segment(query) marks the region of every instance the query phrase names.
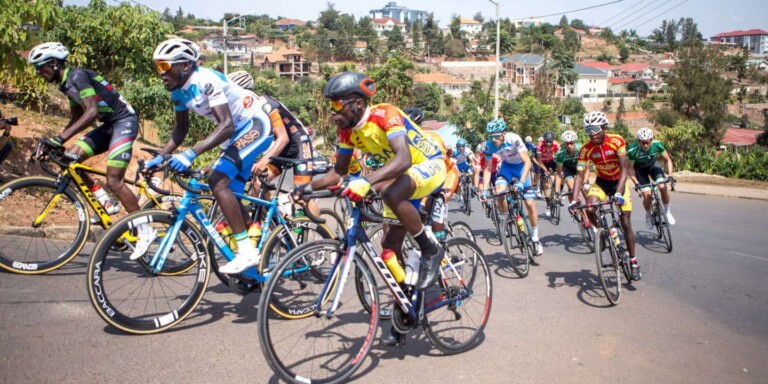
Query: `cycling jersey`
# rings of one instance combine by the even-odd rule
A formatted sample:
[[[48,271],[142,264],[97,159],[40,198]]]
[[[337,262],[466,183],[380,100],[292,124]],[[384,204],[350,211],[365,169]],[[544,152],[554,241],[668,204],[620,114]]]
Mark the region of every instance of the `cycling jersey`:
[[[135,112],[128,102],[104,78],[93,71],[87,69],[67,67],[64,72],[63,79],[58,89],[67,96],[71,107],[75,105],[80,105],[84,107],[83,99],[91,97],[96,97],[99,115],[97,119],[105,123],[110,123],[130,117],[135,117]]]
[[[529,151],[529,156],[533,158],[535,158],[536,157],[538,153],[538,149],[534,144],[525,142],[526,149]]]
[[[473,155],[473,152],[468,148],[464,148],[463,153],[460,153],[460,151],[457,147],[457,149],[454,153],[454,157],[456,160],[457,165],[465,164],[469,162],[469,158]]]
[[[499,165],[499,163],[501,160],[500,156],[494,154],[492,159],[491,166],[491,172],[495,174],[497,172]],[[478,161],[480,168],[484,170],[485,166],[485,156],[481,156],[478,160]]]
[[[590,160],[595,166],[596,172],[596,176],[603,179],[617,181],[620,177],[620,173],[619,156],[623,156],[627,154],[625,143],[624,139],[619,135],[605,133],[604,143],[596,145],[590,141],[584,144],[579,152],[577,168],[580,171],[586,170]]]
[[[549,147],[547,146],[545,141],[542,140],[539,144],[537,149],[541,156],[541,161],[545,163],[554,161],[555,154],[560,150],[560,145],[557,141],[553,141],[552,145]]]
[[[285,148],[276,156],[280,157],[307,161],[304,163],[293,165],[294,185],[298,185],[310,182],[313,174],[313,163],[312,161],[314,157],[311,139],[306,129],[297,117],[290,112],[279,100],[267,95],[262,95],[258,97],[263,103],[265,112],[269,115],[272,125],[273,132],[276,127],[283,127],[288,135],[289,141]],[[282,162],[275,160],[270,160],[270,168],[273,174],[278,175],[281,173]]]
[[[355,176],[360,176],[362,173],[362,168],[359,162],[362,157],[361,150],[355,149],[352,154],[349,165],[348,170],[348,175]],[[331,159],[334,164],[337,160],[337,154],[335,151],[331,158]]]
[[[369,107],[356,127],[339,130],[339,153],[344,154],[351,154],[353,148],[359,148],[376,162],[386,163],[394,158],[395,154],[390,145],[389,140],[402,136],[406,136],[408,142],[412,164],[416,165],[429,160],[444,159],[444,154],[435,140],[426,135],[422,129],[411,121],[400,109],[388,104],[377,104]]]
[[[636,167],[647,167],[656,162],[659,155],[665,152],[665,148],[660,141],[653,140],[647,152],[642,149],[639,142],[635,141],[629,145],[627,151],[628,159],[634,163]]]
[[[558,164],[563,165],[564,168],[568,167],[573,168],[577,167],[579,153],[581,146],[580,142],[575,144],[575,149],[573,154],[569,154],[566,147],[562,147],[555,155],[555,162]]]
[[[437,143],[439,148],[445,153],[447,153],[447,148],[444,141],[440,135],[433,131],[426,131],[426,134],[430,137]],[[447,156],[446,155],[444,159],[446,166],[446,171],[450,171],[456,164],[455,160]]]
[[[509,132],[507,132],[501,145],[497,147],[490,138],[487,142],[485,153],[486,160],[490,160],[493,154],[498,154],[504,163],[515,164],[520,164],[524,162],[519,154],[527,152],[527,149],[519,135]]]

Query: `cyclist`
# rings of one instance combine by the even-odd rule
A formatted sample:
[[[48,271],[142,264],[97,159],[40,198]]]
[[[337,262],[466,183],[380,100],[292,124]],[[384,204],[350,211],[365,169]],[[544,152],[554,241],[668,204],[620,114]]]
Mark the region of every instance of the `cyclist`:
[[[561,136],[561,140],[564,144],[561,148],[555,155],[555,161],[557,164],[557,169],[555,183],[555,190],[561,190],[563,180],[571,192],[574,186],[574,178],[578,172],[577,167],[579,152],[582,144],[577,142],[577,134],[571,130],[566,130]],[[589,167],[585,171],[584,181],[589,179]],[[586,202],[586,196],[585,189],[582,187],[582,195]],[[573,197],[570,193],[568,196],[569,203]],[[585,187],[589,185],[585,183]]]
[[[195,158],[219,145],[223,147],[220,157],[212,166],[212,173],[208,179],[213,193],[219,204],[226,220],[233,230],[238,249],[234,259],[219,269],[224,274],[237,274],[258,263],[260,256],[247,235],[246,224],[247,216],[241,203],[232,192],[242,193],[256,158],[265,151],[274,140],[270,118],[267,113],[269,107],[253,93],[236,86],[227,80],[226,76],[217,71],[196,65],[200,55],[198,45],[186,39],[174,38],[160,43],[153,52],[153,59],[165,87],[169,92],[174,105],[176,120],[170,140],[157,156],[146,164],[147,169],[159,165],[164,161],[164,156],[170,154],[181,145],[189,130],[189,109],[213,121],[217,127],[209,136],[168,160],[169,167],[176,171],[183,171],[190,167]]]
[[[475,187],[477,191],[483,190],[484,181],[482,178],[485,167],[485,154],[486,142],[482,142],[477,145],[476,149],[476,153],[481,154],[478,158],[478,167],[479,171],[475,174],[474,183]],[[491,163],[491,177],[489,185],[495,185],[495,183],[500,165],[501,158],[498,154],[494,154]],[[479,200],[484,201],[484,199],[481,195]]]
[[[538,219],[530,178],[531,160],[521,137],[513,132],[506,132],[506,123],[499,119],[490,121],[485,128],[489,138],[486,143],[485,157],[484,180],[490,180],[492,169],[492,159],[494,154],[498,154],[501,158],[501,165],[495,183],[496,194],[506,192],[509,185],[513,179],[517,180],[513,187],[523,194],[532,228],[532,240],[534,244],[534,255],[543,255],[543,248],[539,240],[537,223]],[[497,200],[502,213],[502,222],[508,211],[507,200],[500,196]],[[487,195],[487,188],[483,193]]]
[[[542,167],[538,160],[538,147],[533,144],[533,140],[531,136],[526,136],[525,141],[525,145],[527,150],[528,150],[532,165],[531,173],[532,177],[532,185],[534,189],[534,192],[537,198],[541,198],[540,181],[540,174]]]
[[[446,146],[441,136],[434,131],[425,131],[438,145],[446,155],[444,159],[446,166],[446,179],[443,185],[443,190],[445,202],[449,201],[458,188],[460,175],[456,166],[456,162],[452,155],[452,150]],[[410,107],[403,110],[413,122],[420,126],[424,118],[423,112],[419,108]],[[437,229],[433,228],[434,231],[439,240],[439,231],[442,230],[442,224],[446,221],[444,221],[437,226],[441,227]],[[444,220],[448,212],[446,208]],[[426,205],[428,207],[431,203]]]
[[[364,198],[371,189],[379,191],[385,203],[384,216],[399,219],[400,225],[389,226],[382,240],[383,254],[401,254],[406,230],[419,244],[422,260],[416,289],[423,290],[432,285],[436,280],[444,252],[442,248],[424,228],[418,210],[422,198],[441,188],[446,178],[444,154],[435,142],[401,110],[390,104],[369,105],[369,101],[376,91],[375,81],[360,72],[343,72],[332,77],[325,86],[322,96],[330,102],[333,123],[337,125],[340,141],[337,164],[327,174],[309,184],[312,190],[323,189],[339,183],[342,177],[346,175],[353,148],[358,148],[378,161],[382,161],[384,166],[362,177],[350,177],[342,193],[355,202]],[[308,190],[307,186],[298,186],[297,190]]]
[[[543,140],[539,141],[538,148],[537,159],[541,166],[542,180],[541,185],[545,199],[549,199],[549,192],[550,187],[549,182],[549,178],[550,172],[556,172],[557,166],[555,159],[555,155],[560,149],[560,144],[555,141],[555,136],[553,132],[548,131],[543,134]],[[545,213],[546,216],[550,216],[551,212],[548,204]]]
[[[638,185],[648,185],[651,177],[656,181],[662,180],[666,177],[658,160],[659,157],[665,161],[667,170],[667,175],[672,178],[673,170],[673,164],[671,158],[660,141],[653,140],[654,134],[650,128],[644,127],[638,130],[636,137],[637,141],[630,144],[628,150],[628,159],[632,166],[630,176],[637,188]],[[639,190],[643,198],[643,205],[646,211],[646,225],[649,230],[653,229],[653,219],[651,207],[651,190],[649,186]],[[668,189],[665,184],[659,186],[659,188],[667,219],[670,225],[675,225],[675,220],[670,211],[670,198]]]
[[[124,183],[124,176],[132,155],[132,146],[138,132],[138,120],[135,112],[130,105],[107,80],[93,71],[87,69],[68,66],[66,60],[70,53],[60,42],[48,42],[37,45],[30,51],[29,64],[34,65],[38,74],[50,83],[56,83],[69,100],[71,116],[67,126],[56,136],[47,140],[48,145],[59,147],[99,119],[102,124],[81,137],[66,152],[79,156],[83,161],[93,156],[108,152],[106,178],[107,186],[117,197],[129,213],[139,210],[137,197]],[[156,237],[156,233],[147,223],[137,226],[138,238],[136,248],[131,256],[131,261],[139,258]],[[110,213],[115,213],[118,208],[116,202],[108,201],[104,208]],[[86,174],[80,174],[89,189],[95,186],[94,181]]]
[[[605,133],[609,122],[603,112],[591,112],[585,114],[583,123],[590,138],[589,142],[585,143],[580,150],[577,166],[578,172],[575,179],[569,211],[572,211],[572,206],[576,203],[578,191],[582,188],[586,170],[590,161],[594,164],[596,171],[596,180],[589,190],[587,197],[587,203],[598,203],[605,200],[606,195],[613,195],[617,198],[621,211],[621,224],[626,238],[633,278],[638,281],[641,277],[640,269],[635,254],[635,237],[631,224],[632,201],[628,186],[628,178],[629,168],[625,143],[624,139],[619,135]],[[591,223],[599,223],[595,207],[588,207],[587,214]]]

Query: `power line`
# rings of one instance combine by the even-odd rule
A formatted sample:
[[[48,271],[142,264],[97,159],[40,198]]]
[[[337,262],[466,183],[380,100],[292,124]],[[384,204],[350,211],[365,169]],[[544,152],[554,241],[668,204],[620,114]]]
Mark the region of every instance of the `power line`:
[[[579,9],[567,11],[556,13],[540,16],[534,16],[529,18],[544,18],[553,16],[557,16],[571,13],[580,12],[580,11],[592,9],[616,3],[622,2],[625,0],[617,0],[609,2]]]
[[[640,27],[657,18],[662,15],[667,13],[683,4],[687,2],[689,0],[685,0],[680,3],[670,8],[655,16],[636,26],[635,27],[634,29],[638,29]]]
[[[655,7],[640,16],[637,16],[638,13],[651,6],[660,0],[652,0],[651,2],[629,14],[628,14],[621,18],[611,23],[610,26],[612,28],[617,25],[623,26],[628,23],[633,22],[640,18],[657,9],[665,5],[665,2],[660,3]],[[623,24],[619,24],[627,19],[634,17],[633,19],[630,19],[630,21]],[[621,29],[618,26],[617,30]]]
[[[606,25],[607,22],[611,20],[625,12],[635,7],[640,4],[647,0],[641,0],[640,2],[636,3],[628,8],[627,8],[623,10],[606,20],[602,22],[597,24],[598,25]]]

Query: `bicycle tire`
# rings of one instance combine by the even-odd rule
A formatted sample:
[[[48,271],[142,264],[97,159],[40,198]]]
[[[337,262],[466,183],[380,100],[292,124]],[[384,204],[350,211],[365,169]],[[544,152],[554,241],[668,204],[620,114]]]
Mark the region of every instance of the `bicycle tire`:
[[[149,199],[141,205],[140,210],[157,209],[161,209],[168,210],[171,205],[180,203],[183,198],[181,194],[174,193],[169,195],[155,195],[154,197],[160,204],[160,206],[156,203],[154,199]]]
[[[504,231],[504,239],[503,243],[506,254],[514,272],[521,278],[524,278],[528,276],[530,269],[530,259],[527,247],[527,243],[517,240],[520,238],[517,233],[519,230],[517,227],[515,216],[508,216],[507,218],[502,226],[502,231]],[[518,254],[518,258],[514,256]]]
[[[465,204],[464,211],[465,215],[470,216],[471,214],[471,197],[470,190],[469,186],[465,183],[464,183],[462,189],[463,187],[462,193],[464,201],[464,206]]]
[[[113,250],[114,243],[120,241],[124,233],[131,230],[134,225],[134,220],[148,222],[160,233],[167,231],[178,220],[173,213],[163,210],[147,210],[132,213],[113,223],[97,244],[88,263],[86,275],[89,299],[95,310],[106,323],[124,332],[134,334],[152,334],[164,331],[183,321],[193,312],[204,295],[210,276],[210,259],[202,232],[190,219],[185,219],[174,242],[187,242],[186,247],[175,247],[169,252],[164,268],[173,268],[173,264],[185,264],[188,258],[194,259],[196,268],[190,268],[185,274],[153,274],[144,263],[129,261],[126,252]],[[161,234],[147,253],[152,255],[159,245]],[[195,254],[186,254],[177,250],[182,249],[194,250]],[[148,297],[154,293],[160,294],[157,298]]]
[[[558,201],[554,202],[551,211],[553,221],[556,226],[559,225],[560,221],[561,209],[558,199]]]
[[[673,249],[673,245],[670,226],[665,214],[657,200],[655,203],[657,206],[656,212],[657,216],[656,221],[656,225],[658,233],[658,237],[663,240],[668,253],[671,253]]]
[[[349,290],[342,292],[336,312],[330,318],[320,311],[327,311],[333,301],[330,296],[335,294],[335,290],[318,299],[325,281],[316,278],[313,274],[306,272],[300,274],[291,272],[296,264],[303,262],[317,253],[337,254],[339,258],[345,257],[343,244],[337,240],[323,240],[310,244],[305,244],[294,250],[279,261],[265,285],[260,300],[257,321],[260,347],[269,365],[279,378],[289,383],[344,383],[364,363],[372,345],[378,328],[378,310],[366,311],[356,292]],[[275,295],[282,296],[277,300],[284,301],[288,299],[313,303],[321,302],[321,308],[312,308],[311,315],[300,319],[285,319],[266,309],[273,300]],[[367,286],[368,297],[374,309],[378,309],[378,291],[369,267],[353,254],[349,254],[355,267],[359,268]],[[301,284],[297,284],[298,290],[291,290],[286,285],[286,280],[301,280]],[[339,280],[338,272],[328,278]]]
[[[599,279],[603,290],[610,304],[615,305],[619,303],[621,292],[621,279],[619,269],[619,263],[616,249],[608,231],[603,228],[599,228],[595,237],[594,250]]]
[[[433,285],[422,293],[422,300],[424,304],[424,332],[436,348],[446,354],[450,355],[464,352],[477,346],[482,340],[482,335],[490,315],[492,304],[492,283],[491,274],[482,251],[476,244],[467,238],[457,237],[447,240],[445,247],[445,255],[455,267],[455,271],[449,267],[443,269],[437,284]],[[455,299],[456,296],[466,296],[462,299]],[[444,300],[453,302],[446,304]]]
[[[377,275],[373,275],[379,291],[379,318],[382,320],[390,320],[395,303],[394,299],[390,293],[386,282],[382,279],[377,277]],[[374,247],[374,251],[381,255],[382,249],[379,239],[383,236],[383,224],[377,224],[366,231],[369,238]],[[372,306],[366,299],[364,281],[359,270],[355,269],[355,287],[360,299],[367,311],[372,311]],[[403,253],[408,247],[406,244],[411,235],[407,235],[403,245]],[[416,240],[410,240],[413,245]]]
[[[67,186],[47,211],[43,221],[35,229],[34,224],[35,216],[41,215],[52,200],[57,194],[60,184],[56,179],[42,176],[31,176],[17,179],[0,186],[0,268],[16,274],[34,275],[43,274],[60,268],[76,257],[85,244],[90,230],[90,213],[82,196],[73,189]],[[52,250],[56,250],[53,258],[47,254]]]
[[[580,233],[585,244],[586,244],[590,251],[594,252],[594,232],[591,226],[585,226],[588,221],[587,216],[580,211],[576,212],[579,217],[577,220],[577,226],[579,227]]]
[[[491,219],[496,230],[496,237],[499,241],[500,246],[503,241],[501,230],[501,225],[500,221],[501,217],[500,210],[496,202],[491,202],[491,208],[492,210],[491,215]],[[487,236],[486,241],[490,243],[490,239],[494,236]],[[490,245],[495,245],[494,243]]]
[[[322,208],[318,211],[320,212],[320,217],[326,220],[325,226],[333,233],[335,237],[339,239],[343,239],[346,235],[347,230],[345,221],[338,215],[334,209],[326,208]]]
[[[475,236],[470,226],[466,223],[462,221],[454,221],[456,222],[451,222],[446,225],[446,229],[448,236],[453,237],[463,237],[468,238],[474,242],[476,242]]]

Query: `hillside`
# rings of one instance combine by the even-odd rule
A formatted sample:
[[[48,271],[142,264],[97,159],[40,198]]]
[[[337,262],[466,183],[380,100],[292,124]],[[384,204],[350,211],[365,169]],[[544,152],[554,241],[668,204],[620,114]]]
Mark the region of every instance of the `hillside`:
[[[619,48],[613,44],[609,44],[602,38],[594,36],[584,36],[581,40],[581,48],[577,54],[577,57],[590,57],[594,58],[604,52],[614,57],[618,57],[619,53]]]

